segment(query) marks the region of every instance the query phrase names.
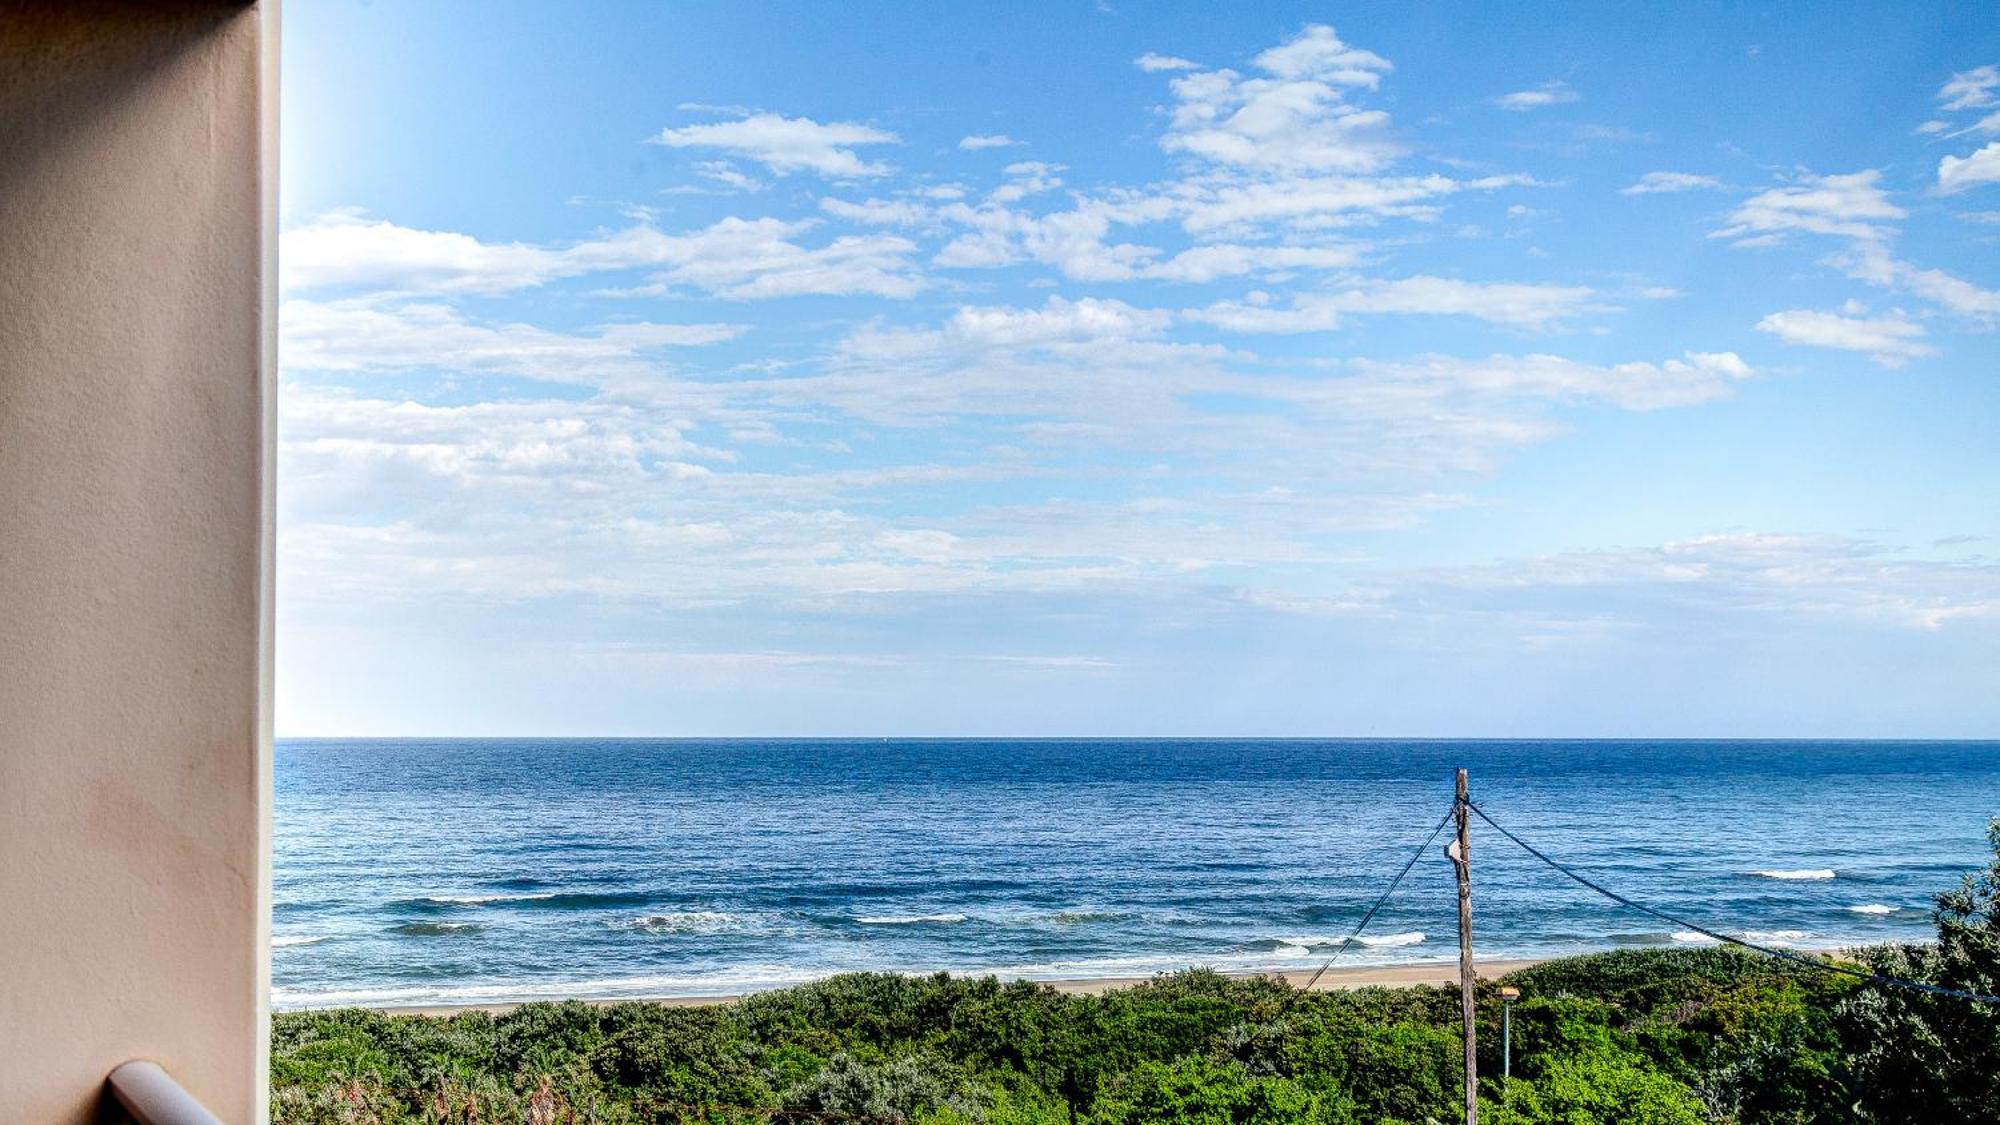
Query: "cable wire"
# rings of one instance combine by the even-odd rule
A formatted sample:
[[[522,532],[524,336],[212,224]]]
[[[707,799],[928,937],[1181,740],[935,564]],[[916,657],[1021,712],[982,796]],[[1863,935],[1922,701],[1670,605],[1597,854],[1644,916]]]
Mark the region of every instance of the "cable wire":
[[[1621,905],[1718,941],[1773,957],[1879,984],[1937,995],[1955,997],[1981,1003],[2000,1005],[2000,995],[1991,995],[1895,978],[1865,970],[1852,968],[1791,951],[1755,943],[1719,932],[1645,905],[1601,885],[1545,854],[1496,822],[1476,804],[1467,799],[1466,806],[1483,821],[1519,847],[1566,877]]]
[[[1428,850],[1456,811],[1455,802],[1389,883],[1384,891],[1362,916],[1350,933],[1302,987],[1288,997],[1280,1013],[1287,1012],[1300,995],[1311,991],[1342,953],[1356,944],[1361,934],[1416,864]]]

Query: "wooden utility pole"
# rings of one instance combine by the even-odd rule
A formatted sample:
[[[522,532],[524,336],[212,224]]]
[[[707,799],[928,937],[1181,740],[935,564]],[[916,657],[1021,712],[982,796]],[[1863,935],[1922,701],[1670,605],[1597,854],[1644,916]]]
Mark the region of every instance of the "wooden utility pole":
[[[1447,851],[1455,867],[1458,891],[1459,948],[1461,999],[1464,1049],[1464,1125],[1477,1125],[1477,1076],[1474,992],[1475,978],[1472,927],[1469,834],[1469,792],[1467,771],[1461,768],[1456,771],[1456,799],[1454,807],[1456,839]]]

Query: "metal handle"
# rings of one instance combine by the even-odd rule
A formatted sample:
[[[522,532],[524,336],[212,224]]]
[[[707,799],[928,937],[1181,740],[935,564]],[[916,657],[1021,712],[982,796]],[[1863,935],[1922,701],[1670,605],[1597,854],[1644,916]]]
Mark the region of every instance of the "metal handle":
[[[138,1125],[223,1125],[219,1119],[181,1086],[157,1063],[146,1060],[132,1060],[120,1065],[109,1074],[107,1082],[115,1099]]]

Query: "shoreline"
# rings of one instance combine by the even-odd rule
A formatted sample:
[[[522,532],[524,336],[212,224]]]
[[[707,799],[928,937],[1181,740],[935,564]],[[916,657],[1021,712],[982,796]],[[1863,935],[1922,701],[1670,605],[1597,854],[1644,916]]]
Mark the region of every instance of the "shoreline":
[[[476,1012],[502,1016],[530,1002],[562,1002],[573,999],[598,1007],[636,1002],[671,1007],[705,1007],[732,1004],[759,992],[730,994],[639,996],[611,998],[540,998],[533,1001],[449,1004],[379,1005],[362,1004],[331,1006],[326,1008],[277,1009],[273,1012],[331,1011],[343,1008],[371,1010],[390,1015],[444,1017]],[[1328,968],[1312,991],[1341,991],[1372,987],[1404,988],[1425,985],[1449,985],[1458,983],[1457,961]],[[1051,979],[1032,981],[1068,994],[1091,995],[1148,984],[1154,976]],[[1475,970],[1480,979],[1491,979],[1546,962],[1549,958],[1500,958],[1475,961]],[[1238,971],[1221,974],[1232,979],[1277,978],[1302,988],[1314,973],[1310,970],[1289,971]],[[952,974],[975,979],[994,974]],[[801,982],[784,988],[801,987],[814,982]],[[1009,981],[1027,978],[1002,978]]]

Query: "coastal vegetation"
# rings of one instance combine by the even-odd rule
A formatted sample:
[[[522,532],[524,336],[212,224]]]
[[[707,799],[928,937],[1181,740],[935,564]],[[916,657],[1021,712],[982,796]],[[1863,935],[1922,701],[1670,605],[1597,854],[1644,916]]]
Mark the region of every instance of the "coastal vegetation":
[[[1135,1125],[1146,1122],[1257,1125],[1451,1122],[1461,1119],[1457,990],[1428,987],[1305,993],[1273,978],[1238,979],[1196,969],[1094,996],[987,978],[854,974],[712,1007],[530,1003],[499,1016],[476,1012],[437,1018],[354,1009],[276,1015],[272,1042],[273,1120],[294,1123],[571,1123],[893,1122],[911,1125]],[[1480,985],[1482,1120],[1503,1125],[1769,1125],[2000,1122],[2000,1007],[1892,987],[1729,948],[1630,950],[1550,961]],[[1850,967],[1966,991],[2000,993],[2000,821],[1993,825],[1994,863],[1936,899],[1936,942],[1854,950]],[[1501,1081],[1499,983],[1522,990],[1513,1012],[1513,1079]]]

